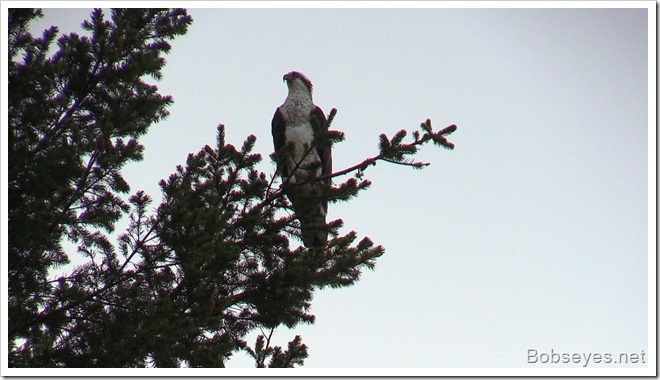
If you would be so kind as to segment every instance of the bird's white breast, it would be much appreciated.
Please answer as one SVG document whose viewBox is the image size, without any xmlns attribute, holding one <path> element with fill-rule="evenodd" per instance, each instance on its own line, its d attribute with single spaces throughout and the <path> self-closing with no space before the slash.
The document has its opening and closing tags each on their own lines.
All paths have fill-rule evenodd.
<svg viewBox="0 0 660 380">
<path fill-rule="evenodd" d="M 309 124 L 309 117 L 313 106 L 311 98 L 304 96 L 289 95 L 280 109 L 288 125 L 295 126 Z"/>
<path fill-rule="evenodd" d="M 313 130 L 311 125 L 308 121 L 306 124 L 287 126 L 285 132 L 285 137 L 287 144 L 292 141 L 293 147 L 291 169 L 293 169 L 297 166 L 299 170 L 306 170 L 306 168 L 315 163 L 320 162 L 320 158 L 318 154 L 317 149 L 311 148 L 314 138 Z"/>
<path fill-rule="evenodd" d="M 310 146 L 314 138 L 313 128 L 309 122 L 305 124 L 293 125 L 287 126 L 285 132 L 285 138 L 287 142 L 292 142 L 296 145 L 302 146 L 306 144 Z"/>
<path fill-rule="evenodd" d="M 320 175 L 321 170 L 320 165 L 316 165 L 317 169 L 311 172 L 308 168 L 321 161 L 316 148 L 311 148 L 314 138 L 314 132 L 310 120 L 310 115 L 313 105 L 310 98 L 299 96 L 289 96 L 280 109 L 286 121 L 285 136 L 285 144 L 293 143 L 293 150 L 287 164 L 290 173 L 292 173 L 294 178 L 299 178 Z"/>
</svg>

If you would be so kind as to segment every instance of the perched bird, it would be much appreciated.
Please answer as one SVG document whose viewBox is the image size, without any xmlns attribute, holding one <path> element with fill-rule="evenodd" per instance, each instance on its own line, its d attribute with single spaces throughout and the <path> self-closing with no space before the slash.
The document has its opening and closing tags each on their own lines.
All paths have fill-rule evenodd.
<svg viewBox="0 0 660 380">
<path fill-rule="evenodd" d="M 321 108 L 314 104 L 312 98 L 312 82 L 300 72 L 293 71 L 282 76 L 288 87 L 288 95 L 282 105 L 276 110 L 272 120 L 272 132 L 279 170 L 286 194 L 293 206 L 296 216 L 300 222 L 303 244 L 309 248 L 318 248 L 326 246 L 328 233 L 326 223 L 326 218 L 328 203 L 324 196 L 325 189 L 330 186 L 331 180 L 310 181 L 315 178 L 332 173 L 331 143 L 313 141 L 322 128 L 326 128 L 326 117 Z"/>
</svg>

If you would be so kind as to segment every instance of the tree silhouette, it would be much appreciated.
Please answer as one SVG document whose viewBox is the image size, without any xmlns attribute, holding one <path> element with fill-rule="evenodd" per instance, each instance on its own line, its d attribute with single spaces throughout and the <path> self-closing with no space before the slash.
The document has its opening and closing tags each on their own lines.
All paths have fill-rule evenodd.
<svg viewBox="0 0 660 380">
<path fill-rule="evenodd" d="M 64 35 L 57 40 L 57 52 L 47 55 L 58 31 L 53 26 L 36 39 L 26 31 L 30 22 L 42 15 L 41 10 L 9 9 L 9 140 L 8 307 L 9 367 L 223 367 L 231 354 L 242 350 L 254 358 L 256 367 L 290 367 L 303 364 L 308 350 L 298 335 L 285 348 L 270 345 L 275 328 L 315 322 L 309 311 L 314 290 L 354 285 L 365 268 L 372 269 L 385 249 L 353 231 L 340 235 L 341 219 L 327 223 L 331 238 L 324 249 L 307 249 L 299 245 L 299 224 L 285 195 L 289 184 L 278 183 L 277 176 L 254 169 L 263 158 L 252 150 L 257 137 L 250 135 L 239 149 L 225 141 L 224 126 L 218 126 L 217 141 L 194 154 L 160 185 L 164 200 L 153 210 L 151 196 L 141 191 L 129 195 L 130 187 L 120 173 L 125 163 L 142 160 L 143 147 L 138 141 L 151 125 L 167 116 L 172 98 L 158 94 L 156 87 L 142 80 L 146 75 L 159 80 L 165 62 L 162 55 L 171 51 L 169 41 L 185 33 L 192 20 L 184 9 L 113 9 L 109 21 L 99 8 L 82 25 L 90 36 Z M 435 133 L 428 119 L 406 144 L 404 129 L 390 137 L 380 135 L 379 154 L 324 178 L 354 175 L 323 193 L 330 203 L 350 200 L 371 185 L 363 171 L 380 160 L 418 168 L 428 165 L 411 159 L 421 145 L 431 142 L 451 150 L 454 146 L 445 138 L 457 128 L 453 125 Z M 77 245 L 77 253 L 87 260 L 69 273 L 52 275 L 54 269 L 69 262 L 70 253 L 63 249 L 64 238 Z M 109 237 L 119 219 L 128 218 L 129 226 L 113 244 Z M 316 138 L 335 143 L 343 141 L 343 133 L 331 130 Z M 262 331 L 252 346 L 244 339 L 251 331 Z M 328 118 L 328 128 L 337 111 L 333 109 Z"/>
</svg>

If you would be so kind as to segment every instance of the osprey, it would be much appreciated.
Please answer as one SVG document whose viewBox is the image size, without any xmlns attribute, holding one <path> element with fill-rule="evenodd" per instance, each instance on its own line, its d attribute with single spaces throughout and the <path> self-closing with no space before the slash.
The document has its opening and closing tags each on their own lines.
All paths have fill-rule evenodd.
<svg viewBox="0 0 660 380">
<path fill-rule="evenodd" d="M 330 143 L 315 143 L 314 139 L 320 129 L 326 127 L 326 117 L 322 110 L 312 102 L 312 82 L 300 72 L 293 71 L 282 76 L 288 87 L 288 95 L 282 105 L 276 109 L 272 122 L 272 132 L 279 173 L 280 173 L 286 194 L 293 206 L 296 216 L 300 221 L 303 244 L 309 248 L 318 248 L 326 245 L 328 232 L 326 224 L 327 200 L 324 196 L 325 190 L 330 184 L 330 180 L 313 181 L 313 178 L 332 173 L 332 160 Z"/>
</svg>

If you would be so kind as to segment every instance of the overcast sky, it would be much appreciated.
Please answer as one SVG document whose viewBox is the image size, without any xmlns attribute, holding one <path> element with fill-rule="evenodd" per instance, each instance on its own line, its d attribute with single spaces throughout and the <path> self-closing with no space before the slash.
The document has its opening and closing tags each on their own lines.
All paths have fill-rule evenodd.
<svg viewBox="0 0 660 380">
<path fill-rule="evenodd" d="M 217 123 L 226 124 L 228 142 L 239 146 L 250 133 L 257 136 L 256 150 L 266 158 L 260 169 L 272 173 L 270 120 L 288 92 L 281 76 L 291 70 L 303 71 L 314 83 L 314 102 L 326 111 L 339 109 L 333 127 L 345 132 L 347 141 L 334 147 L 334 167 L 341 170 L 377 153 L 378 134 L 417 129 L 420 122 L 430 117 L 436 130 L 455 123 L 459 130 L 448 139 L 457 145 L 453 152 L 427 145 L 416 158 L 432 163 L 422 171 L 380 163 L 365 172 L 373 187 L 348 204 L 331 205 L 329 219 L 342 218 L 346 227 L 387 247 L 384 257 L 352 288 L 318 291 L 312 303 L 316 324 L 276 331 L 277 344 L 285 344 L 299 333 L 310 351 L 304 367 L 544 367 L 528 363 L 529 350 L 566 353 L 646 353 L 646 364 L 628 365 L 645 368 L 655 347 L 649 345 L 648 264 L 648 140 L 648 9 L 188 9 L 195 21 L 187 34 L 174 41 L 159 89 L 174 97 L 170 118 L 152 127 L 145 139 L 145 161 L 129 165 L 125 173 L 133 191 L 144 189 L 158 201 L 161 195 L 157 183 L 185 162 L 186 155 L 214 142 Z M 88 9 L 46 9 L 38 29 L 57 24 L 62 32 L 77 31 Z M 244 368 L 254 364 L 241 353 L 227 365 Z M 591 368 L 616 368 L 622 365 L 588 363 Z"/>
</svg>

